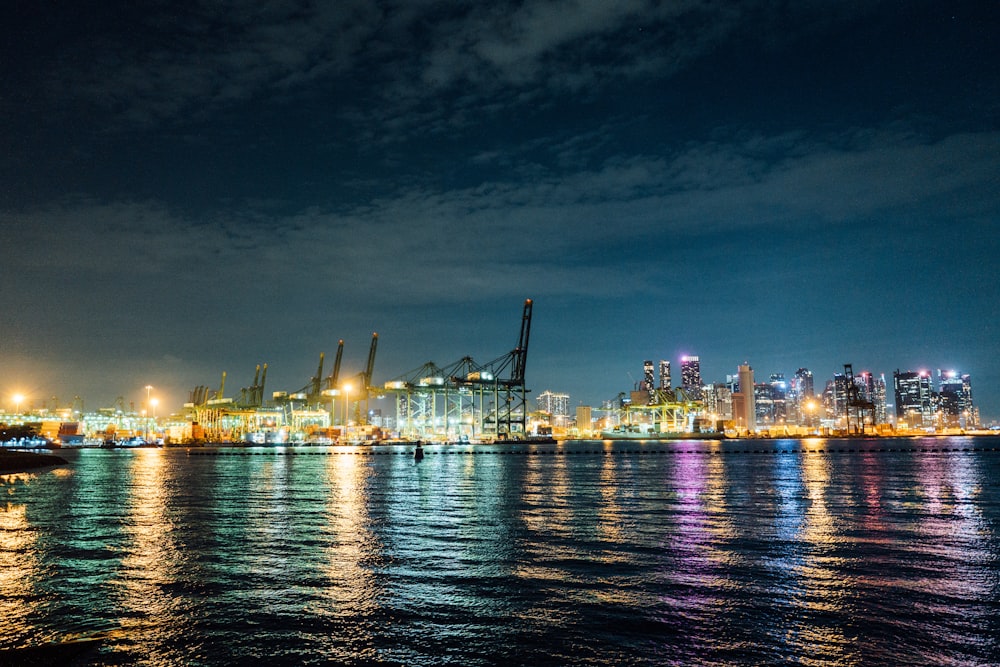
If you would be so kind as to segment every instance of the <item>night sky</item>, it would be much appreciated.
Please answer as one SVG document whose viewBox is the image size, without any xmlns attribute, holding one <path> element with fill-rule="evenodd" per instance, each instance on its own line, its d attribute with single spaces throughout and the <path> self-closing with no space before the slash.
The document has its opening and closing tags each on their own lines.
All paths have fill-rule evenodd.
<svg viewBox="0 0 1000 667">
<path fill-rule="evenodd" d="M 643 359 L 672 359 L 676 385 L 680 354 L 699 354 L 705 381 L 720 381 L 747 360 L 760 378 L 810 367 L 818 388 L 845 364 L 891 377 L 894 369 L 955 369 L 972 375 L 974 397 L 984 417 L 1000 417 L 1000 288 L 1000 5 L 995 2 L 697 2 L 693 1 L 297 2 L 206 2 L 21 2 L 4 8 L 0 46 L 0 391 L 4 408 L 15 391 L 66 403 L 79 394 L 89 410 L 111 404 L 119 394 L 139 406 L 150 383 L 167 408 L 177 409 L 196 385 L 216 386 L 226 370 L 228 396 L 251 384 L 256 364 L 270 364 L 266 392 L 304 387 L 325 351 L 328 371 L 339 339 L 345 339 L 343 377 L 362 369 L 373 330 L 380 334 L 374 378 L 378 385 L 431 361 L 443 367 L 467 355 L 485 363 L 516 346 L 524 299 L 535 300 L 526 374 L 530 390 L 570 393 L 572 404 L 598 404 L 641 379 Z"/>
</svg>

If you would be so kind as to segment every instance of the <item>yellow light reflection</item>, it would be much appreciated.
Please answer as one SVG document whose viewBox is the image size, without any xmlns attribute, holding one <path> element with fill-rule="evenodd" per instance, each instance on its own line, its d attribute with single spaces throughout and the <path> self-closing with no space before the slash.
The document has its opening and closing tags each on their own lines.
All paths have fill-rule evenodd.
<svg viewBox="0 0 1000 667">
<path fill-rule="evenodd" d="M 33 606 L 23 601 L 32 597 L 34 592 L 31 582 L 35 579 L 38 566 L 35 546 L 37 531 L 31 530 L 27 518 L 25 505 L 6 504 L 0 507 L 0 614 L 7 631 L 24 631 L 31 628 L 27 618 Z"/>
<path fill-rule="evenodd" d="M 520 518 L 529 533 L 540 535 L 537 539 L 529 538 L 529 543 L 535 544 L 538 551 L 514 568 L 512 576 L 527 579 L 544 578 L 567 579 L 568 575 L 562 571 L 542 565 L 543 562 L 574 558 L 580 555 L 580 549 L 571 547 L 574 516 L 568 501 L 570 487 L 565 457 L 546 454 L 527 455 L 524 483 L 521 497 L 523 509 Z"/>
<path fill-rule="evenodd" d="M 849 569 L 847 559 L 832 554 L 838 548 L 842 551 L 846 537 L 840 534 L 834 515 L 828 506 L 828 495 L 836 493 L 838 502 L 849 503 L 849 494 L 831 486 L 831 459 L 829 455 L 812 453 L 801 455 L 801 482 L 804 490 L 806 503 L 797 540 L 801 545 L 798 551 L 798 562 L 789 573 L 799 585 L 790 602 L 792 606 L 802 608 L 810 617 L 819 614 L 849 614 L 854 592 L 858 587 L 858 580 L 843 573 Z M 839 664 L 854 664 L 861 661 L 860 650 L 844 632 L 844 628 L 801 622 L 788 630 L 788 636 L 804 650 L 818 650 L 829 661 Z M 817 451 L 824 449 L 826 442 L 809 441 L 810 449 Z M 836 510 L 839 516 L 849 513 L 849 509 L 841 508 Z"/>
<path fill-rule="evenodd" d="M 372 532 L 366 485 L 369 468 L 363 457 L 352 455 L 336 455 L 329 457 L 325 473 L 328 493 L 325 509 L 327 537 L 321 560 L 317 564 L 326 581 L 323 591 L 325 597 L 312 605 L 307 611 L 333 619 L 372 618 L 379 608 L 378 598 L 381 588 L 374 567 L 378 564 L 382 550 L 377 538 Z M 362 661 L 375 661 L 378 657 L 371 634 L 364 626 L 353 626 L 354 635 L 350 639 L 351 658 Z M 344 649 L 343 638 L 332 637 L 318 641 L 329 641 L 327 657 L 334 658 Z"/>
<path fill-rule="evenodd" d="M 151 664 L 163 664 L 178 659 L 167 647 L 177 642 L 183 630 L 191 602 L 183 603 L 184 598 L 170 593 L 171 586 L 184 577 L 184 556 L 175 539 L 169 507 L 168 476 L 169 467 L 164 451 L 159 449 L 136 449 L 129 467 L 130 492 L 124 518 L 123 532 L 127 537 L 127 551 L 122 560 L 120 573 L 113 583 L 118 587 L 121 605 L 126 612 L 120 620 L 122 637 L 134 632 L 141 632 L 150 639 L 144 649 Z"/>
</svg>

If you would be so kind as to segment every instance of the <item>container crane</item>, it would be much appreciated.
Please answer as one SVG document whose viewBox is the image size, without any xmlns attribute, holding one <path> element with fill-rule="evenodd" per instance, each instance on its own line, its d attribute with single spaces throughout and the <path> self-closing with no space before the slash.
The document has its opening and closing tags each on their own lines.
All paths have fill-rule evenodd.
<svg viewBox="0 0 1000 667">
<path fill-rule="evenodd" d="M 325 380 L 323 390 L 329 390 L 336 389 L 338 384 L 344 345 L 344 339 L 339 339 L 338 346 L 333 369 L 329 376 Z"/>
<path fill-rule="evenodd" d="M 494 411 L 492 417 L 495 424 L 497 439 L 506 440 L 514 438 L 515 426 L 519 426 L 520 438 L 526 434 L 527 406 L 527 391 L 525 383 L 526 365 L 531 325 L 533 301 L 527 298 L 524 303 L 520 332 L 517 345 L 512 351 L 482 366 L 482 370 L 462 378 L 452 378 L 457 384 L 487 386 L 492 388 L 494 396 Z"/>
<path fill-rule="evenodd" d="M 355 409 L 355 421 L 361 422 L 360 407 L 360 401 L 364 399 L 365 405 L 365 423 L 367 423 L 367 418 L 370 394 L 372 390 L 371 383 L 373 374 L 378 338 L 377 332 L 373 332 L 366 366 L 364 371 L 358 375 L 359 380 L 361 384 L 359 397 Z"/>
</svg>

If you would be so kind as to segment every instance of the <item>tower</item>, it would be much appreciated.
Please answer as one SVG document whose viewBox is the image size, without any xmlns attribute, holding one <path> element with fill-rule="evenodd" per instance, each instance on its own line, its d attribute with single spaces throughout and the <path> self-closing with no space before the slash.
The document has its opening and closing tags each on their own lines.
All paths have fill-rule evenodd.
<svg viewBox="0 0 1000 667">
<path fill-rule="evenodd" d="M 701 399 L 702 380 L 700 370 L 700 360 L 698 356 L 690 356 L 686 355 L 681 358 L 681 387 L 697 400 Z"/>
<path fill-rule="evenodd" d="M 894 373 L 894 383 L 897 419 L 905 422 L 910 426 L 932 426 L 934 421 L 930 372 L 925 371 L 915 372 L 911 371 L 901 372 L 897 369 Z"/>
<path fill-rule="evenodd" d="M 749 363 L 738 366 L 739 385 L 740 389 L 738 393 L 733 395 L 733 405 L 734 419 L 737 425 L 750 431 L 756 431 L 756 410 L 754 376 L 753 370 Z"/>
<path fill-rule="evenodd" d="M 660 380 L 659 388 L 663 390 L 668 390 L 672 388 L 671 370 L 670 361 L 668 360 L 660 360 L 659 365 L 659 382 Z"/>
<path fill-rule="evenodd" d="M 643 364 L 644 377 L 641 388 L 642 390 L 651 392 L 654 388 L 654 366 L 652 360 L 645 360 Z"/>
</svg>

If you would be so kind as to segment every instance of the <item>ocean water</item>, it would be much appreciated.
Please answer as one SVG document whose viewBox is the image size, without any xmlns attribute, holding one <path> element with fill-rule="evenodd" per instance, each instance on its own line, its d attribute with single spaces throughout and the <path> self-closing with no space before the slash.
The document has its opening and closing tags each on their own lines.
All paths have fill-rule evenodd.
<svg viewBox="0 0 1000 667">
<path fill-rule="evenodd" d="M 414 462 L 411 447 L 190 450 L 70 450 L 68 467 L 0 477 L 0 649 L 91 637 L 103 639 L 75 665 L 673 665 L 787 664 L 808 665 L 984 665 L 1000 663 L 1000 438 L 942 439 L 683 442 L 577 442 L 558 445 L 427 447 L 424 461 Z"/>
</svg>

